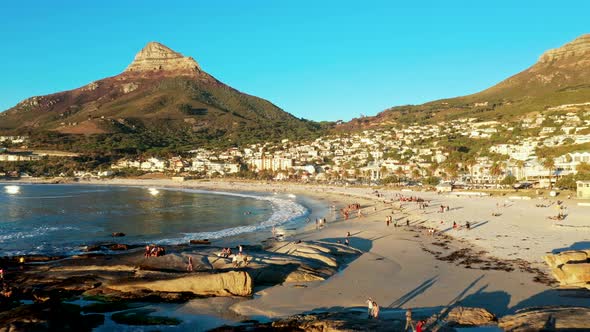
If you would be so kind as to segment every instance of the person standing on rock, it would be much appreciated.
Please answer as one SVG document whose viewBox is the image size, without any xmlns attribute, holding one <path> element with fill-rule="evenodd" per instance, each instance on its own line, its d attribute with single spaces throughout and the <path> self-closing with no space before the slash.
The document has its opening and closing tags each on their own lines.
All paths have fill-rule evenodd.
<svg viewBox="0 0 590 332">
<path fill-rule="evenodd" d="M 366 302 L 368 307 L 368 311 L 367 311 L 369 320 L 372 317 L 373 313 L 373 302 L 372 298 L 369 297 Z"/>
<path fill-rule="evenodd" d="M 378 319 L 379 311 L 379 305 L 374 301 L 371 303 L 373 304 L 372 315 L 374 319 Z"/>
<path fill-rule="evenodd" d="M 192 272 L 193 270 L 193 265 L 192 256 L 188 256 L 188 260 L 187 269 L 188 272 Z"/>
<path fill-rule="evenodd" d="M 406 312 L 406 324 L 404 328 L 404 331 L 413 331 L 414 329 L 412 319 L 412 313 L 411 309 L 408 309 Z"/>
</svg>

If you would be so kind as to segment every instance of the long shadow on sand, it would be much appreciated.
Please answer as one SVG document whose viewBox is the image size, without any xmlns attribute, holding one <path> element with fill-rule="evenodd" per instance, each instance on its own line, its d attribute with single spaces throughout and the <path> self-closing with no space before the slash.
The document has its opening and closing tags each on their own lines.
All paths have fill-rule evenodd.
<svg viewBox="0 0 590 332">
<path fill-rule="evenodd" d="M 435 276 L 428 279 L 418 286 L 412 290 L 405 294 L 395 301 L 386 308 L 399 308 L 419 295 L 423 293 L 437 282 L 439 276 Z"/>
<path fill-rule="evenodd" d="M 352 236 L 348 238 L 350 247 L 360 250 L 364 252 L 367 252 L 371 250 L 373 245 L 372 246 L 373 241 L 378 240 L 378 238 L 376 239 L 366 239 L 358 237 L 354 237 Z M 344 237 L 342 238 L 328 238 L 322 239 L 319 241 L 334 243 L 344 243 L 344 242 L 346 238 Z"/>
<path fill-rule="evenodd" d="M 477 223 L 471 226 L 471 229 L 474 229 L 482 226 L 490 222 L 488 221 L 483 221 L 478 223 Z"/>
<path fill-rule="evenodd" d="M 580 242 L 576 242 L 571 245 L 568 247 L 553 249 L 552 252 L 553 254 L 558 253 L 563 251 L 574 250 L 583 250 L 590 249 L 590 241 L 582 241 Z"/>
</svg>

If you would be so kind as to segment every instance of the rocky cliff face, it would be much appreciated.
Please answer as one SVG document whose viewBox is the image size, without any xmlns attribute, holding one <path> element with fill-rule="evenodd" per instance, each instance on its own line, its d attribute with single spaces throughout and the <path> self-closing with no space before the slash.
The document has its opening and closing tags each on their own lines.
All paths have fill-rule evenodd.
<svg viewBox="0 0 590 332">
<path fill-rule="evenodd" d="M 198 64 L 192 57 L 186 57 L 159 43 L 155 42 L 150 42 L 139 52 L 138 52 L 133 61 L 124 72 L 169 72 L 177 74 L 182 73 L 193 74 L 201 69 Z"/>
<path fill-rule="evenodd" d="M 582 57 L 590 55 L 590 34 L 586 34 L 577 38 L 571 42 L 564 45 L 564 46 L 546 51 L 539 59 L 539 62 L 545 63 L 562 60 L 573 57 Z"/>
</svg>

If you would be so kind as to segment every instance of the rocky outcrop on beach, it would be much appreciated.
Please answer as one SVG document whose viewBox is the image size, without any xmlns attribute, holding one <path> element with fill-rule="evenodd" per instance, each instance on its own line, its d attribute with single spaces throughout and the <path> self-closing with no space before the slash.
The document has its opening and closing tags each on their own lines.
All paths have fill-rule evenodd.
<svg viewBox="0 0 590 332">
<path fill-rule="evenodd" d="M 574 307 L 558 307 L 554 308 L 539 308 L 523 310 L 513 315 L 502 317 L 499 322 L 498 326 L 506 331 L 545 331 L 568 330 L 587 331 L 590 327 L 590 308 Z"/>
<path fill-rule="evenodd" d="M 576 287 L 580 287 L 590 289 L 590 250 L 579 250 L 575 251 L 566 251 L 555 254 L 550 254 L 545 256 L 544 259 L 549 266 L 554 277 L 559 281 L 561 286 Z"/>
<path fill-rule="evenodd" d="M 79 306 L 61 303 L 49 303 L 45 304 L 37 304 L 21 306 L 11 310 L 0 312 L 0 332 L 41 331 L 90 331 L 104 323 L 104 316 L 100 314 L 82 314 Z"/>
<path fill-rule="evenodd" d="M 151 278 L 142 278 L 138 281 L 124 282 L 116 284 L 110 284 L 108 287 L 112 289 L 127 293 L 144 292 L 155 292 L 178 293 L 185 292 L 200 296 L 248 296 L 252 295 L 253 285 L 252 279 L 248 273 L 244 271 L 229 271 L 229 272 L 210 274 L 206 273 L 192 274 L 185 276 L 162 279 L 151 280 Z"/>
<path fill-rule="evenodd" d="M 226 326 L 218 328 L 211 331 L 248 331 L 271 330 L 299 331 L 403 331 L 405 324 L 405 309 L 382 309 L 379 319 L 368 319 L 364 308 L 355 308 L 353 309 L 331 312 L 320 312 L 297 315 L 267 323 L 242 324 L 238 326 Z M 496 324 L 496 317 L 485 309 L 464 307 L 455 307 L 450 310 L 446 309 L 442 312 L 426 319 L 426 331 L 450 331 L 455 327 L 492 326 Z"/>
<path fill-rule="evenodd" d="M 253 322 L 249 324 L 242 324 L 238 326 L 224 326 L 211 330 L 211 332 L 228 332 L 233 331 L 237 332 L 248 331 L 316 331 L 320 332 L 357 331 L 399 331 L 403 330 L 404 323 L 402 319 L 367 319 L 366 311 L 356 311 L 326 312 L 297 315 L 267 323 L 263 323 Z"/>
<path fill-rule="evenodd" d="M 494 324 L 497 319 L 494 314 L 482 308 L 464 307 L 453 307 L 450 311 L 445 310 L 438 316 L 432 317 L 428 322 L 434 325 L 439 318 L 447 327 L 454 326 L 482 326 L 492 324 Z"/>
<path fill-rule="evenodd" d="M 434 314 L 425 320 L 425 330 L 441 332 L 446 331 L 454 331 L 458 328 L 473 327 L 497 327 L 506 331 L 547 331 L 568 330 L 585 331 L 590 328 L 590 308 L 576 307 L 552 307 L 525 309 L 513 315 L 505 316 L 498 320 L 495 316 L 483 308 L 467 307 L 459 307 L 445 308 L 442 312 Z M 214 329 L 212 331 L 262 331 L 266 330 L 299 331 L 402 331 L 405 324 L 405 310 L 395 309 L 382 309 L 379 319 L 368 319 L 364 307 L 332 312 L 317 312 L 292 316 L 267 323 L 252 322 L 235 326 L 225 326 Z"/>
<path fill-rule="evenodd" d="M 11 283 L 17 290 L 18 298 L 42 301 L 74 295 L 101 296 L 111 299 L 140 300 L 182 301 L 194 296 L 251 296 L 255 285 L 274 285 L 286 282 L 296 282 L 324 280 L 336 273 L 341 265 L 357 257 L 360 253 L 355 249 L 337 243 L 321 242 L 279 242 L 271 241 L 264 246 L 244 246 L 247 263 L 241 263 L 237 268 L 231 258 L 219 256 L 220 249 L 208 246 L 188 246 L 170 247 L 168 254 L 158 257 L 144 257 L 143 252 L 137 248 L 118 255 L 106 255 L 100 252 L 86 254 L 53 261 L 49 260 L 40 265 L 21 265 L 24 271 L 17 273 L 10 273 Z M 189 256 L 193 263 L 192 271 L 187 271 Z"/>
</svg>

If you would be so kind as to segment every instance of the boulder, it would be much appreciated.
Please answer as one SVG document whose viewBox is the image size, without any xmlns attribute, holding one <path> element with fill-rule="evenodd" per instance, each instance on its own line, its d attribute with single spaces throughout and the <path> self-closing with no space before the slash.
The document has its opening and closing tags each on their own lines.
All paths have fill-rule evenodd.
<svg viewBox="0 0 590 332">
<path fill-rule="evenodd" d="M 579 263 L 577 264 L 565 264 L 561 267 L 561 271 L 563 271 L 563 276 L 564 278 L 559 281 L 566 284 L 583 284 L 590 283 L 590 263 Z"/>
<path fill-rule="evenodd" d="M 590 250 L 581 250 L 579 251 L 567 251 L 556 254 L 550 254 L 545 256 L 544 259 L 551 269 L 553 276 L 559 281 L 562 286 L 589 287 L 590 285 Z"/>
<path fill-rule="evenodd" d="M 564 330 L 571 330 L 586 331 L 590 329 L 590 308 L 576 307 L 550 307 L 546 308 L 539 308 L 531 310 L 520 311 L 513 315 L 505 316 L 500 319 L 498 326 L 506 331 L 515 331 Z"/>
<path fill-rule="evenodd" d="M 581 250 L 579 251 L 566 251 L 555 254 L 551 254 L 544 256 L 545 262 L 552 268 L 556 268 L 564 264 L 572 262 L 586 262 L 590 257 L 590 250 Z"/>
<path fill-rule="evenodd" d="M 136 281 L 117 283 L 108 285 L 109 288 L 123 292 L 149 291 L 178 293 L 187 292 L 200 296 L 248 296 L 252 295 L 253 285 L 252 279 L 248 273 L 243 271 L 230 271 L 230 272 L 211 274 L 191 274 L 180 277 L 158 280 Z"/>
<path fill-rule="evenodd" d="M 207 239 L 203 239 L 205 240 L 190 240 L 189 242 L 190 244 L 199 245 L 210 245 L 211 243 L 212 242 Z"/>
<path fill-rule="evenodd" d="M 204 256 L 197 254 L 191 254 L 193 255 L 172 253 L 164 256 L 143 258 L 136 263 L 142 270 L 165 271 L 171 271 L 186 272 L 188 261 L 188 256 L 192 256 L 193 262 L 193 271 L 210 271 L 211 269 L 209 263 L 203 262 Z"/>
<path fill-rule="evenodd" d="M 286 244 L 283 242 L 278 242 L 268 249 L 268 251 L 285 254 L 287 255 L 315 260 L 331 267 L 338 267 L 339 264 L 336 258 L 344 253 L 357 253 L 352 251 L 347 247 L 342 245 L 338 246 L 330 243 L 330 246 L 318 244 L 311 242 L 291 242 Z"/>
<path fill-rule="evenodd" d="M 481 308 L 463 307 L 454 307 L 445 315 L 444 321 L 452 325 L 471 326 L 479 326 L 491 324 L 497 320 L 495 316 L 491 313 L 485 309 Z"/>
<path fill-rule="evenodd" d="M 127 250 L 130 248 L 125 244 L 113 244 L 109 246 L 109 249 L 115 251 L 122 251 Z"/>
</svg>

